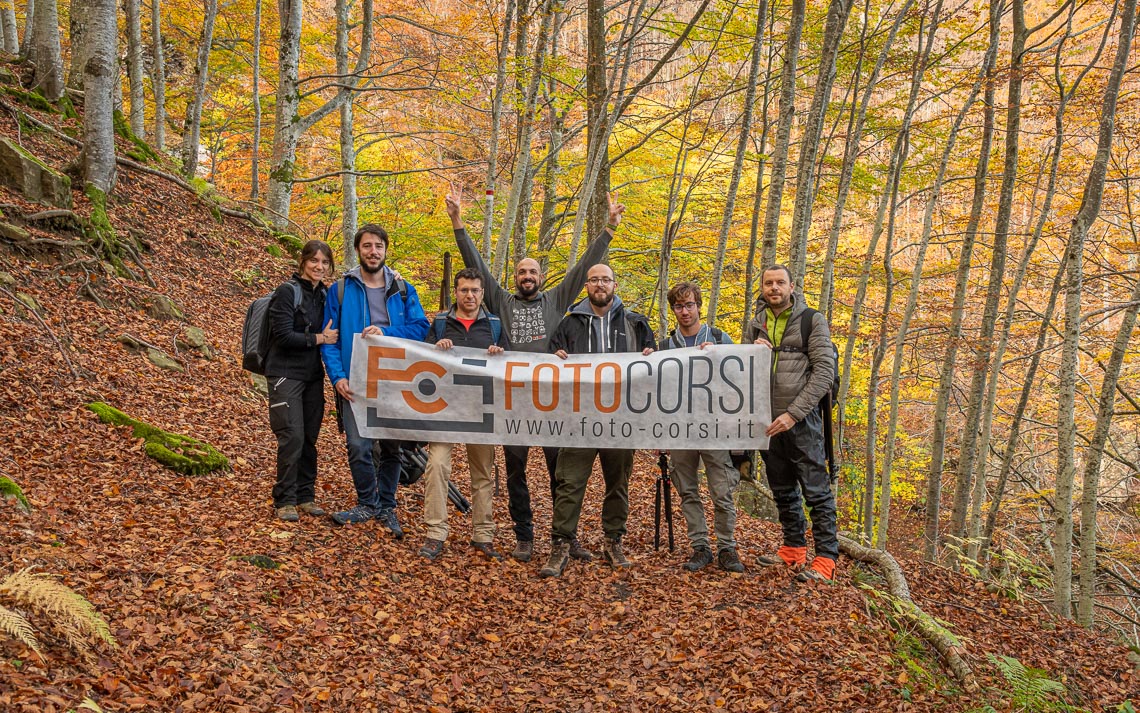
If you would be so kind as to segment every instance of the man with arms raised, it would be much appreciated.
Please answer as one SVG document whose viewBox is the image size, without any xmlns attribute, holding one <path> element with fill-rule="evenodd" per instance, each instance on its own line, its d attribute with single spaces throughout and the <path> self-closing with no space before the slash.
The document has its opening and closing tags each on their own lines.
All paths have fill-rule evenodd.
<svg viewBox="0 0 1140 713">
<path fill-rule="evenodd" d="M 600 459 L 605 486 L 602 514 L 602 523 L 605 536 L 603 558 L 612 567 L 627 568 L 631 566 L 622 549 L 621 538 L 625 535 L 629 508 L 628 483 L 632 468 L 634 450 L 614 448 L 567 448 L 560 450 L 555 477 L 556 488 L 552 519 L 552 550 L 547 563 L 540 571 L 540 577 L 560 577 L 570 559 L 570 542 L 576 532 L 587 484 L 595 459 Z M 587 279 L 588 297 L 572 307 L 551 337 L 550 348 L 559 358 L 566 359 L 569 354 L 600 354 L 630 352 L 652 353 L 657 345 L 646 317 L 626 308 L 615 292 L 614 272 L 604 263 L 589 268 Z"/>
<path fill-rule="evenodd" d="M 366 224 L 355 233 L 354 242 L 361 265 L 350 270 L 327 291 L 324 321 L 340 331 L 337 341 L 321 347 L 326 371 L 338 397 L 337 409 L 344 427 L 350 468 L 358 500 L 356 507 L 332 515 L 333 522 L 340 525 L 378 520 L 398 538 L 404 536 L 396 515 L 396 490 L 400 475 L 399 440 L 371 440 L 361 436 L 349 404 L 356 396 L 349 387 L 348 376 L 351 372 L 353 339 L 356 334 L 379 335 L 422 341 L 428 332 L 428 323 L 414 287 L 401 279 L 386 263 L 389 239 L 386 231 L 378 225 Z"/>
<path fill-rule="evenodd" d="M 759 311 L 744 329 L 743 340 L 772 347 L 771 405 L 773 421 L 767 431 L 770 441 L 768 450 L 762 452 L 769 484 L 776 503 L 783 532 L 783 544 L 775 554 L 758 557 L 760 565 L 799 568 L 806 564 L 806 526 L 803 503 L 810 509 L 816 555 L 810 567 L 796 575 L 800 581 L 832 579 L 838 556 L 836 505 L 826 464 L 823 424 L 820 403 L 835 378 L 835 357 L 826 318 L 816 310 L 808 308 L 794 291 L 795 282 L 787 267 L 776 264 L 762 272 L 762 298 L 767 307 Z"/>
<path fill-rule="evenodd" d="M 682 512 L 686 520 L 688 536 L 693 552 L 683 569 L 696 572 L 713 561 L 704 509 L 699 490 L 698 464 L 703 461 L 710 496 L 713 502 L 718 566 L 730 572 L 743 572 L 745 568 L 737 555 L 734 534 L 736 515 L 732 492 L 739 480 L 739 474 L 733 466 L 727 449 L 671 450 L 672 467 L 671 479 L 680 496 Z M 674 285 L 667 294 L 667 299 L 677 321 L 677 327 L 661 345 L 661 350 L 696 346 L 702 349 L 711 344 L 733 344 L 731 338 L 721 330 L 700 321 L 702 297 L 698 283 L 686 281 Z"/>
<path fill-rule="evenodd" d="M 534 353 L 549 353 L 550 336 L 561 321 L 567 309 L 580 292 L 589 268 L 602 259 L 619 224 L 625 207 L 610 196 L 607 228 L 590 243 L 580 260 L 568 270 L 562 282 L 550 290 L 543 290 L 544 279 L 539 262 L 532 258 L 524 258 L 517 263 L 514 273 L 515 292 L 510 292 L 499 285 L 466 231 L 461 216 L 460 194 L 455 190 L 446 197 L 446 209 L 454 228 L 456 242 L 466 267 L 478 270 L 484 282 L 484 300 L 489 310 L 503 321 L 512 350 Z M 533 556 L 533 516 L 526 472 L 530 447 L 525 446 L 503 446 L 506 466 L 509 509 L 517 542 L 511 557 L 526 562 Z M 549 474 L 553 501 L 558 447 L 544 447 L 543 451 Z M 571 538 L 570 553 L 574 559 L 589 560 L 593 555 L 580 546 L 576 537 Z"/>
</svg>

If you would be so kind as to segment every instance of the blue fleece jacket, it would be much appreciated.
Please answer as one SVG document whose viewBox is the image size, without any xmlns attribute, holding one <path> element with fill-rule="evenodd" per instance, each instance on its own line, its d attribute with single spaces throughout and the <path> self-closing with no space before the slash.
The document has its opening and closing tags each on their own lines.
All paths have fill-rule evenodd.
<svg viewBox="0 0 1140 713">
<path fill-rule="evenodd" d="M 342 306 L 336 284 L 329 288 L 325 302 L 324 323 L 332 322 L 333 327 L 340 330 L 337 343 L 323 345 L 321 349 L 322 357 L 330 382 L 335 385 L 339 380 L 348 378 L 352 355 L 353 337 L 372 323 L 359 265 L 346 273 Z M 407 301 L 401 298 L 394 273 L 389 267 L 385 266 L 384 271 L 387 293 L 386 302 L 391 325 L 383 328 L 384 335 L 418 341 L 424 341 L 430 326 L 413 285 L 407 282 Z"/>
</svg>

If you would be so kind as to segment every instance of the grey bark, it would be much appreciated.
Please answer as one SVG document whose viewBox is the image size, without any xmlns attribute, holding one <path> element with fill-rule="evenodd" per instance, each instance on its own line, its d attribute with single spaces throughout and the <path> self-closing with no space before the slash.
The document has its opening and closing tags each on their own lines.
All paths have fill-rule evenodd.
<svg viewBox="0 0 1140 713">
<path fill-rule="evenodd" d="M 89 44 L 86 39 L 87 23 L 87 0 L 73 0 L 69 6 L 69 41 L 71 52 L 66 83 L 68 87 L 83 91 L 83 74 L 89 48 Z M 12 0 L 3 0 L 8 3 Z"/>
<path fill-rule="evenodd" d="M 798 292 L 802 295 L 807 255 L 807 241 L 815 195 L 815 172 L 820 140 L 836 74 L 836 62 L 843 33 L 853 4 L 853 0 L 830 0 L 823 37 L 816 85 L 809 110 L 801 134 L 791 232 L 789 264 L 795 279 Z"/>
<path fill-rule="evenodd" d="M 155 109 L 154 124 L 154 143 L 160 152 L 166 149 L 166 99 L 165 95 L 166 73 L 162 31 L 161 30 L 161 0 L 151 0 L 151 36 L 153 57 L 152 70 L 152 84 Z M 260 13 L 257 17 L 259 29 Z M 261 0 L 257 0 L 259 9 Z"/>
<path fill-rule="evenodd" d="M 113 120 L 113 85 L 117 80 L 117 12 L 114 0 L 90 0 L 87 6 L 88 31 L 86 35 L 89 46 L 84 80 L 85 92 L 83 169 L 85 183 L 107 196 L 113 189 L 116 175 L 116 159 Z"/>
<path fill-rule="evenodd" d="M 806 10 L 806 0 L 792 0 L 784 58 L 784 64 L 781 74 L 781 91 L 777 126 L 772 157 L 771 174 L 767 190 L 767 200 L 761 249 L 761 265 L 765 267 L 776 262 L 779 219 L 784 189 L 791 132 L 795 111 L 796 68 Z"/>
<path fill-rule="evenodd" d="M 2 15 L 3 29 L 3 42 L 4 50 L 10 54 L 15 55 L 19 54 L 19 38 L 17 22 L 15 12 L 14 0 L 3 0 L 0 4 L 0 15 Z"/>
<path fill-rule="evenodd" d="M 188 178 L 193 178 L 197 172 L 202 107 L 204 102 L 209 72 L 209 57 L 213 41 L 213 36 L 218 7 L 217 0 L 204 0 L 204 19 L 195 68 L 194 83 L 183 126 L 181 153 L 183 175 Z"/>
<path fill-rule="evenodd" d="M 250 200 L 255 203 L 260 197 L 260 154 L 262 123 L 260 84 L 262 0 L 255 0 L 254 11 L 254 22 L 251 53 L 252 59 L 251 104 L 253 118 L 250 174 L 251 178 Z M 153 0 L 156 4 L 159 0 Z M 346 246 L 351 244 L 350 240 Z"/>
<path fill-rule="evenodd" d="M 358 260 L 353 241 L 357 225 L 357 208 L 355 139 L 353 121 L 353 101 L 351 95 L 340 106 L 340 121 L 339 132 L 342 197 L 341 234 L 344 247 L 343 262 L 345 269 L 355 266 Z M 337 73 L 344 77 L 349 71 L 349 8 L 349 0 L 336 0 L 335 13 L 337 18 L 335 50 Z"/>
<path fill-rule="evenodd" d="M 1136 0 L 1124 0 L 1116 56 L 1105 87 L 1099 119 L 1097 149 L 1085 186 L 1080 207 L 1073 221 L 1066 253 L 1065 320 L 1060 373 L 1060 391 L 1058 401 L 1058 453 L 1055 513 L 1053 577 L 1054 581 L 1054 607 L 1060 616 L 1071 617 L 1072 577 L 1072 546 L 1073 524 L 1071 511 L 1075 470 L 1075 452 L 1076 425 L 1074 412 L 1078 366 L 1077 359 L 1080 331 L 1080 303 L 1083 286 L 1083 260 L 1084 242 L 1090 227 L 1099 213 L 1114 133 L 1116 109 L 1123 75 L 1126 69 L 1134 31 Z"/>
<path fill-rule="evenodd" d="M 21 43 L 21 55 L 26 58 L 30 54 L 35 25 L 34 21 L 35 11 L 35 0 L 27 0 L 26 7 L 24 32 L 23 39 Z"/>
<path fill-rule="evenodd" d="M 768 119 L 770 80 L 774 49 L 772 43 L 768 43 L 765 66 L 763 91 L 760 111 L 761 133 L 758 143 L 758 157 L 753 201 L 748 253 L 746 262 L 744 307 L 741 325 L 742 334 L 752 318 L 754 305 L 757 301 L 755 290 L 757 252 L 760 246 L 760 224 L 761 210 L 765 196 L 764 184 L 766 148 L 770 126 Z M 772 34 L 773 15 L 766 15 L 768 24 L 768 35 Z M 764 6 L 767 14 L 767 0 L 760 0 L 760 4 Z"/>
<path fill-rule="evenodd" d="M 140 0 L 125 0 L 127 45 L 127 65 L 130 97 L 129 120 L 132 133 L 141 139 L 145 139 L 145 107 L 143 77 L 143 51 L 142 26 Z"/>
<path fill-rule="evenodd" d="M 503 34 L 498 49 L 495 87 L 491 106 L 492 122 L 488 150 L 488 161 L 487 186 L 484 223 L 483 228 L 483 242 L 484 260 L 490 264 L 492 256 L 492 240 L 494 197 L 498 170 L 497 161 L 503 99 L 506 88 L 506 67 L 508 51 L 515 6 L 515 0 L 507 0 L 504 16 Z"/>
<path fill-rule="evenodd" d="M 35 4 L 33 22 L 35 26 L 34 41 L 30 49 L 29 59 L 35 65 L 33 85 L 48 101 L 58 101 L 63 95 L 65 88 L 59 29 L 57 0 L 40 0 Z"/>
</svg>

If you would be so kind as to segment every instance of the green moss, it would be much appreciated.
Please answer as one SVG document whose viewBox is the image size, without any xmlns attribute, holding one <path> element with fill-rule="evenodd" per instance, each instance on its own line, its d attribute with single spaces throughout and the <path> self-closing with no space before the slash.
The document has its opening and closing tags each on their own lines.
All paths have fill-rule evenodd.
<svg viewBox="0 0 1140 713">
<path fill-rule="evenodd" d="M 299 258 L 304 246 L 304 242 L 298 237 L 289 233 L 275 233 L 275 239 L 292 257 Z"/>
<path fill-rule="evenodd" d="M 278 569 L 281 565 L 270 557 L 265 555 L 245 555 L 235 557 L 236 560 L 243 561 L 252 564 L 258 568 L 272 570 Z"/>
<path fill-rule="evenodd" d="M 129 124 L 123 114 L 120 110 L 114 110 L 113 115 L 114 130 L 116 134 L 131 141 L 135 147 L 134 151 L 145 158 L 137 159 L 144 163 L 148 160 L 157 160 L 158 156 L 157 152 L 131 130 Z M 129 152 L 127 153 L 133 157 L 135 154 Z"/>
<path fill-rule="evenodd" d="M 179 473 L 190 475 L 202 475 L 217 470 L 229 467 L 228 459 L 209 444 L 191 437 L 168 432 L 146 423 L 137 420 L 102 402 L 94 402 L 86 406 L 104 422 L 111 425 L 132 427 L 135 438 L 142 438 L 146 441 L 144 449 L 147 455 Z"/>
<path fill-rule="evenodd" d="M 79 116 L 69 95 L 65 93 L 56 104 L 63 115 L 67 118 L 75 120 L 79 120 Z"/>
<path fill-rule="evenodd" d="M 292 183 L 293 179 L 293 163 L 288 161 L 280 166 L 270 171 L 270 179 L 275 182 L 280 183 Z"/>
<path fill-rule="evenodd" d="M 281 258 L 284 254 L 280 246 L 272 244 L 265 245 L 265 248 L 267 253 L 276 258 Z"/>
<path fill-rule="evenodd" d="M 30 513 L 31 509 L 30 505 L 19 485 L 6 476 L 0 475 L 0 496 L 7 498 L 14 499 L 19 507 L 26 513 Z"/>
<path fill-rule="evenodd" d="M 54 106 L 45 98 L 37 92 L 27 91 L 14 87 L 4 87 L 3 91 L 25 105 L 38 110 L 53 113 L 59 113 L 59 110 Z"/>
<path fill-rule="evenodd" d="M 100 255 L 109 262 L 120 276 L 129 279 L 131 275 L 122 260 L 122 247 L 106 212 L 106 195 L 92 184 L 88 184 L 83 191 L 92 204 L 91 215 L 88 222 L 89 236 L 93 241 Z"/>
</svg>

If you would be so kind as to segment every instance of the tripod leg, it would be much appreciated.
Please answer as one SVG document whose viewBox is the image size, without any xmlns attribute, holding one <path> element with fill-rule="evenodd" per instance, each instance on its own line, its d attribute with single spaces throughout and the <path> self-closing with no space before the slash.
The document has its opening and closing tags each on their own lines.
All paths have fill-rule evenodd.
<svg viewBox="0 0 1140 713">
<path fill-rule="evenodd" d="M 667 479 L 663 481 L 664 493 L 664 500 L 666 512 L 665 516 L 667 525 L 668 535 L 668 543 L 670 552 L 674 552 L 674 540 L 673 513 L 671 492 L 669 480 Z"/>
<path fill-rule="evenodd" d="M 660 546 L 661 506 L 662 508 L 662 480 L 659 478 L 656 482 L 655 493 L 654 518 L 655 522 L 654 543 L 655 550 L 659 550 Z"/>
</svg>

